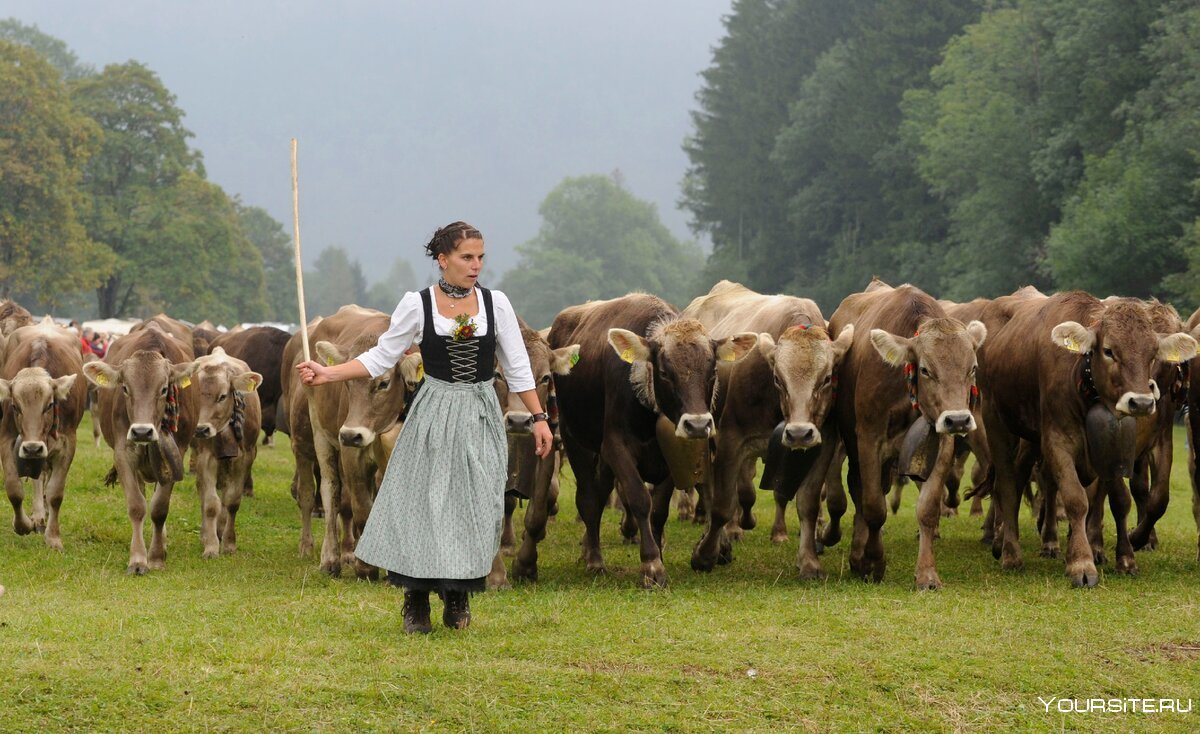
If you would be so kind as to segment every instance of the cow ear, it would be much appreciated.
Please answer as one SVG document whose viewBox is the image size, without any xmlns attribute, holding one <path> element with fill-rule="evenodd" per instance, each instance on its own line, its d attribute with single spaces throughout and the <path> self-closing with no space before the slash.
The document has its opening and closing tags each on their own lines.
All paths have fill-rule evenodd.
<svg viewBox="0 0 1200 734">
<path fill-rule="evenodd" d="M 400 366 L 400 373 L 408 390 L 414 390 L 424 377 L 423 360 L 420 353 L 413 353 L 405 356 L 401 361 Z"/>
<path fill-rule="evenodd" d="M 1170 363 L 1186 362 L 1196 356 L 1197 350 L 1197 341 L 1192 337 L 1184 332 L 1159 337 L 1159 348 L 1158 357 L 1160 361 Z"/>
<path fill-rule="evenodd" d="M 3 379 L 0 379 L 0 401 L 5 401 L 11 399 L 11 381 Z"/>
<path fill-rule="evenodd" d="M 568 375 L 573 367 L 579 360 L 580 344 L 574 344 L 568 346 L 552 350 L 551 370 L 554 374 L 561 375 Z"/>
<path fill-rule="evenodd" d="M 72 373 L 52 380 L 54 396 L 56 400 L 64 400 L 68 398 L 79 375 Z"/>
<path fill-rule="evenodd" d="M 192 377 L 198 367 L 199 359 L 189 362 L 173 365 L 171 369 L 171 381 L 180 388 L 186 388 L 190 386 L 192 382 Z"/>
<path fill-rule="evenodd" d="M 263 380 L 263 376 L 257 372 L 249 371 L 251 372 L 242 373 L 236 376 L 233 381 L 234 390 L 241 392 L 250 392 L 256 390 Z"/>
<path fill-rule="evenodd" d="M 346 362 L 346 355 L 335 345 L 327 341 L 318 341 L 315 346 L 315 351 L 320 361 L 327 366 L 332 366 Z"/>
<path fill-rule="evenodd" d="M 832 343 L 834 357 L 834 361 L 837 362 L 841 360 L 852 345 L 855 328 L 853 324 L 847 324 Z"/>
<path fill-rule="evenodd" d="M 98 387 L 110 389 L 119 384 L 121 375 L 120 371 L 115 369 L 108 364 L 101 361 L 95 361 L 83 364 L 83 371 L 86 378 Z"/>
<path fill-rule="evenodd" d="M 650 359 L 651 353 L 649 346 L 645 339 L 630 331 L 619 328 L 610 328 L 608 334 L 608 340 L 610 345 L 622 360 L 631 364 L 638 361 L 646 361 Z"/>
<path fill-rule="evenodd" d="M 872 329 L 870 333 L 871 343 L 884 361 L 894 367 L 899 367 L 907 363 L 912 363 L 918 361 L 912 345 L 912 340 L 897 336 L 881 329 Z"/>
<path fill-rule="evenodd" d="M 967 332 L 971 339 L 975 350 L 978 350 L 983 343 L 987 335 L 987 329 L 984 323 L 978 320 L 972 320 L 966 327 Z"/>
<path fill-rule="evenodd" d="M 748 352 L 754 348 L 758 341 L 759 335 L 753 332 L 742 332 L 727 338 L 716 341 L 716 356 L 720 361 L 735 362 L 743 358 Z"/>
<path fill-rule="evenodd" d="M 757 344 L 757 348 L 759 352 L 767 361 L 769 365 L 774 366 L 777 345 L 773 338 L 769 333 L 764 332 L 759 334 Z"/>
<path fill-rule="evenodd" d="M 1092 351 L 1096 342 L 1096 335 L 1094 330 L 1088 329 L 1073 321 L 1065 321 L 1054 327 L 1051 333 L 1051 340 L 1058 346 L 1071 352 L 1086 354 Z"/>
</svg>

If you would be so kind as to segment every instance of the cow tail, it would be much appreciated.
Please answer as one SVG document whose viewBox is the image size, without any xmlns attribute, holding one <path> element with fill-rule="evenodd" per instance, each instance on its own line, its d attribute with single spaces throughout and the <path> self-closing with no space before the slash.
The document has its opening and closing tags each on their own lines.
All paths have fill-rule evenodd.
<svg viewBox="0 0 1200 734">
<path fill-rule="evenodd" d="M 116 485 L 118 477 L 117 470 L 114 464 L 105 476 L 104 481 L 105 486 L 111 487 Z"/>
</svg>

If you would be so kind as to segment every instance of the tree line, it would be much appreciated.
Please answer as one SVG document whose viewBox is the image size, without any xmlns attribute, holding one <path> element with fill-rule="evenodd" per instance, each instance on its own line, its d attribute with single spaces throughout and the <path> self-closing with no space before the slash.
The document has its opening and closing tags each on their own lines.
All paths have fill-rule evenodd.
<svg viewBox="0 0 1200 734">
<path fill-rule="evenodd" d="M 207 179 L 201 153 L 188 145 L 192 134 L 183 124 L 183 111 L 155 73 L 137 60 L 97 69 L 81 62 L 65 43 L 13 19 L 0 21 L 0 297 L 14 299 L 38 310 L 59 310 L 108 317 L 145 316 L 161 310 L 191 321 L 207 319 L 220 323 L 267 320 L 296 322 L 297 311 L 291 236 L 264 209 L 246 204 Z M 320 254 L 309 280 L 315 284 L 312 315 L 333 313 L 339 305 L 352 301 L 390 310 L 397 300 L 391 284 L 411 285 L 411 267 L 399 260 L 386 281 L 367 286 L 360 266 L 336 246 Z"/>
<path fill-rule="evenodd" d="M 788 291 L 812 297 L 829 309 L 876 274 L 891 282 L 910 282 L 949 299 L 1002 295 L 1024 285 L 1168 299 L 1190 308 L 1200 303 L 1200 152 L 1200 9 L 1193 0 L 1146 3 L 1108 0 L 736 0 L 697 97 L 683 199 L 697 229 L 713 239 L 706 280 L 729 276 L 765 292 Z"/>
</svg>

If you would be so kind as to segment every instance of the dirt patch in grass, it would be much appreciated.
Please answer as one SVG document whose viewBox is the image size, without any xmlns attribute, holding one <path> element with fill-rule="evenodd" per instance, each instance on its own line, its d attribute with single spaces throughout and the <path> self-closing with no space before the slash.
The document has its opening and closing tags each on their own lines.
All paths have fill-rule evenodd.
<svg viewBox="0 0 1200 734">
<path fill-rule="evenodd" d="M 1149 659 L 1164 659 L 1176 662 L 1200 659 L 1200 641 L 1184 641 L 1182 642 L 1170 642 L 1138 647 L 1130 650 L 1133 655 L 1144 660 Z"/>
</svg>

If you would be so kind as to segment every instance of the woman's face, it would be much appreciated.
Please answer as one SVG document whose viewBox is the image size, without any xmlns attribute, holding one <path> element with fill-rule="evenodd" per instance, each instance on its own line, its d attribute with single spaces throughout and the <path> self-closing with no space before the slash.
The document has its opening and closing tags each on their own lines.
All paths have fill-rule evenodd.
<svg viewBox="0 0 1200 734">
<path fill-rule="evenodd" d="M 439 265 L 443 272 L 443 276 L 450 284 L 461 287 L 474 287 L 483 265 L 484 251 L 484 243 L 482 239 L 476 238 L 468 238 L 460 241 L 450 254 L 439 254 L 438 259 Z"/>
</svg>

